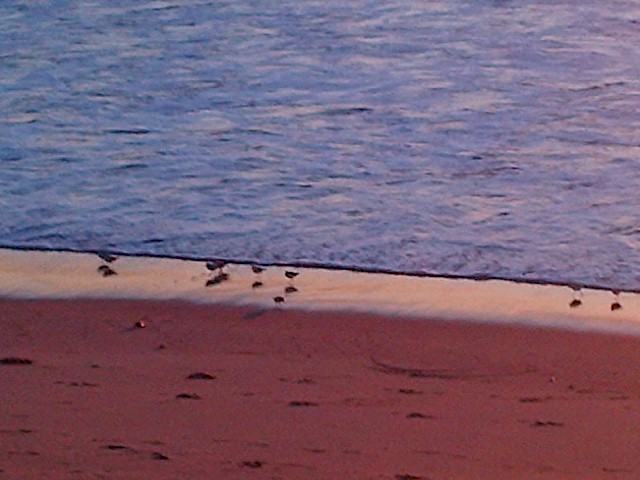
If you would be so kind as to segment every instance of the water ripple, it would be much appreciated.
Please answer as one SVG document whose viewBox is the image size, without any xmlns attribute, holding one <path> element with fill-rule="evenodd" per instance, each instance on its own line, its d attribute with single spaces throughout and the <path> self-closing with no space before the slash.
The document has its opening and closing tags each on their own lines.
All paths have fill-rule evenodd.
<svg viewBox="0 0 640 480">
<path fill-rule="evenodd" d="M 0 205 L 0 244 L 250 259 L 266 262 L 321 262 L 408 271 L 606 284 L 616 288 L 640 289 L 640 228 L 635 210 L 640 203 L 638 157 L 640 114 L 635 105 L 640 93 L 639 31 L 640 7 L 630 0 L 606 2 L 435 1 L 423 2 L 357 0 L 350 2 L 308 0 L 211 2 L 99 0 L 83 6 L 67 0 L 54 0 L 49 7 L 11 0 L 0 3 Z"/>
</svg>

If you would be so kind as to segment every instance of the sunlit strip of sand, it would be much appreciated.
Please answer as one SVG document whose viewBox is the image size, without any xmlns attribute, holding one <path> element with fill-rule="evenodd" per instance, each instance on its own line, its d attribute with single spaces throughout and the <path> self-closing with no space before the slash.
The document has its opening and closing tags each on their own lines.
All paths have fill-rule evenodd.
<svg viewBox="0 0 640 480">
<path fill-rule="evenodd" d="M 468 280 L 418 277 L 333 270 L 295 268 L 299 275 L 292 280 L 285 277 L 286 267 L 267 267 L 263 273 L 254 273 L 249 265 L 230 264 L 224 267 L 229 279 L 212 285 L 210 281 L 220 272 L 207 270 L 204 262 L 161 258 L 122 256 L 108 266 L 117 274 L 105 276 L 97 269 L 106 263 L 94 254 L 0 249 L 0 296 L 19 298 L 110 298 L 190 301 L 200 303 L 218 303 L 313 310 L 350 310 L 434 319 L 510 323 L 640 334 L 640 300 L 637 294 L 623 292 L 616 298 L 611 292 L 585 289 L 577 293 L 567 286 L 535 285 L 497 280 Z M 621 308 L 612 311 L 612 305 L 618 301 Z M 569 306 L 576 299 L 580 299 L 579 306 Z M 287 287 L 294 287 L 297 291 L 286 293 Z M 275 297 L 282 297 L 283 302 L 275 303 Z"/>
</svg>

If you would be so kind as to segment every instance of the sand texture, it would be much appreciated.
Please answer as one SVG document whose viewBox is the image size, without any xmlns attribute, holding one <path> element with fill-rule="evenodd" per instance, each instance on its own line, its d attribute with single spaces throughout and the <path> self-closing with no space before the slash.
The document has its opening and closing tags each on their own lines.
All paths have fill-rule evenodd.
<svg viewBox="0 0 640 480">
<path fill-rule="evenodd" d="M 640 406 L 640 338 L 513 326 L 409 320 L 371 315 L 166 302 L 114 300 L 3 300 L 0 308 L 0 479 L 389 479 L 640 478 Z"/>
</svg>

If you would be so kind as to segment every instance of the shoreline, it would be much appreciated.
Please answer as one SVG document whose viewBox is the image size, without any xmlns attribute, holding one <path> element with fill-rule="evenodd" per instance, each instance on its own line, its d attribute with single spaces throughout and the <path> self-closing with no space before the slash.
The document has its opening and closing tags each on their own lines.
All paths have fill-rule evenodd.
<svg viewBox="0 0 640 480">
<path fill-rule="evenodd" d="M 320 311 L 149 300 L 99 299 L 4 299 L 0 300 L 0 356 L 32 360 L 31 364 L 0 364 L 0 479 L 61 478 L 158 479 L 183 478 L 389 479 L 490 478 L 636 478 L 640 469 L 634 438 L 639 428 L 640 386 L 636 378 L 640 359 L 640 337 L 503 324 L 423 320 L 358 312 Z M 146 328 L 134 327 L 141 320 Z"/>
<path fill-rule="evenodd" d="M 518 278 L 505 276 L 481 274 L 471 275 L 462 275 L 451 273 L 433 273 L 421 270 L 409 271 L 394 270 L 382 267 L 365 267 L 348 264 L 336 264 L 311 261 L 285 262 L 260 262 L 243 258 L 206 257 L 195 255 L 175 255 L 146 252 L 133 253 L 111 250 L 85 250 L 69 248 L 34 246 L 0 245 L 0 251 L 30 253 L 54 253 L 82 255 L 107 256 L 153 260 L 169 260 L 196 263 L 205 263 L 212 260 L 230 264 L 250 266 L 257 264 L 266 267 L 284 268 L 286 267 L 318 270 L 332 272 L 348 272 L 364 274 L 375 274 L 400 277 L 472 281 L 496 281 L 516 284 L 548 286 L 575 289 L 584 289 L 608 292 L 615 291 L 632 294 L 640 294 L 640 288 L 625 289 L 596 283 L 573 282 L 548 279 L 543 277 L 527 278 Z"/>
<path fill-rule="evenodd" d="M 222 270 L 208 270 L 202 261 L 126 256 L 108 263 L 95 254 L 52 251 L 23 251 L 0 249 L 0 298 L 96 298 L 170 300 L 207 304 L 248 305 L 272 308 L 276 297 L 281 297 L 278 308 L 314 311 L 351 311 L 419 319 L 468 321 L 497 324 L 519 324 L 544 327 L 613 332 L 634 335 L 640 335 L 640 295 L 629 292 L 616 293 L 600 290 L 586 289 L 574 290 L 567 286 L 532 284 L 498 280 L 480 280 L 431 277 L 414 277 L 389 274 L 305 268 L 294 268 L 299 275 L 291 280 L 285 277 L 286 267 L 268 267 L 261 273 L 252 273 L 251 265 L 229 264 L 224 266 L 224 281 L 216 281 Z"/>
</svg>

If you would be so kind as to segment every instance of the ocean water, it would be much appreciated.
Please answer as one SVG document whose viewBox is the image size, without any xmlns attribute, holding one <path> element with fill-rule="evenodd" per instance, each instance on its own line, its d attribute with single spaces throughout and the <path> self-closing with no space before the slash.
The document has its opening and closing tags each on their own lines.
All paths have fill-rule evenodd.
<svg viewBox="0 0 640 480">
<path fill-rule="evenodd" d="M 634 1 L 468 0 L 286 0 L 282 1 L 114 0 L 3 0 L 0 7 L 0 246 L 114 251 L 173 256 L 216 257 L 272 263 L 305 262 L 411 272 L 590 284 L 617 289 L 640 289 L 640 4 Z"/>
</svg>

